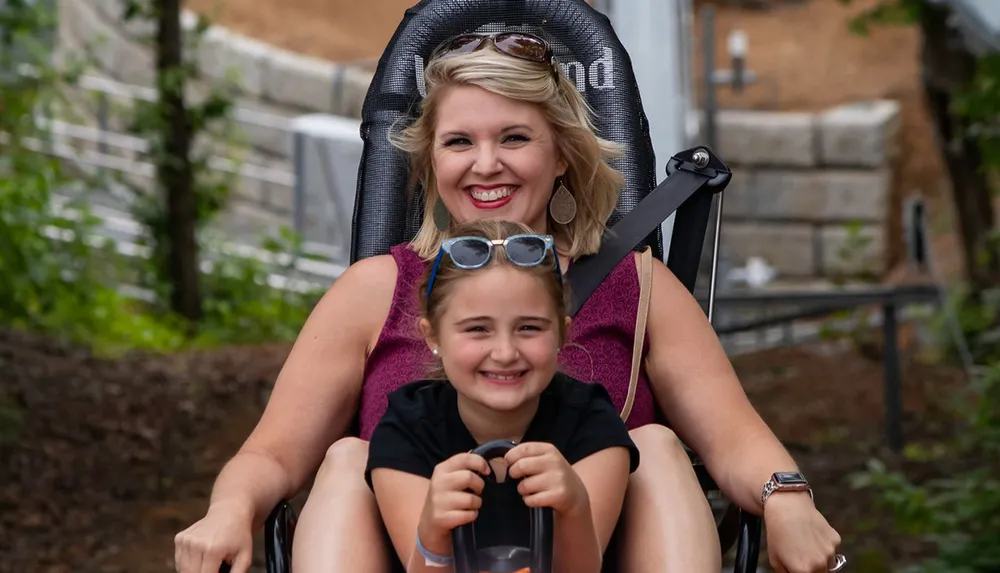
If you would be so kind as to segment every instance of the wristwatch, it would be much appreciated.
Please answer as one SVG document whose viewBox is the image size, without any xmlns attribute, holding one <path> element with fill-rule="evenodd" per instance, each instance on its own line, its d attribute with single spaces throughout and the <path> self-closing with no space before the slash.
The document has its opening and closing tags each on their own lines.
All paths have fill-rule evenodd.
<svg viewBox="0 0 1000 573">
<path fill-rule="evenodd" d="M 796 472 L 775 472 L 763 486 L 761 496 L 762 508 L 766 503 L 767 499 L 775 492 L 790 491 L 796 492 L 807 491 L 812 499 L 813 495 L 812 490 L 804 476 L 800 473 Z"/>
</svg>

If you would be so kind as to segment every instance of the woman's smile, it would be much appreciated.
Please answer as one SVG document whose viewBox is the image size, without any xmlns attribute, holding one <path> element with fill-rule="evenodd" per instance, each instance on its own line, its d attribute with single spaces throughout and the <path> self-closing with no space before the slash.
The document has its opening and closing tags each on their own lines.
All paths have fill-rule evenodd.
<svg viewBox="0 0 1000 573">
<path fill-rule="evenodd" d="M 520 187 L 513 185 L 497 185 L 487 186 L 475 185 L 468 188 L 469 194 L 474 205 L 478 208 L 486 209 L 497 208 L 507 204 L 513 199 L 515 193 Z"/>
</svg>

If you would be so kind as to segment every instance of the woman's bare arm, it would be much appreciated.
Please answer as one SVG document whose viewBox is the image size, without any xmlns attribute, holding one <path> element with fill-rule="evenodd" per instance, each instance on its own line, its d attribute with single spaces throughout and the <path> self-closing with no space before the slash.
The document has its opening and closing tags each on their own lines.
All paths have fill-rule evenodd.
<svg viewBox="0 0 1000 573">
<path fill-rule="evenodd" d="M 315 307 L 302 329 L 277 379 L 262 418 L 239 451 L 220 472 L 212 492 L 212 505 L 223 505 L 234 511 L 246 511 L 256 524 L 260 523 L 277 502 L 298 492 L 316 471 L 329 445 L 347 431 L 358 403 L 367 353 L 381 330 L 390 307 L 396 278 L 396 266 L 391 256 L 377 256 L 355 263 L 339 277 Z"/>
<path fill-rule="evenodd" d="M 773 472 L 797 470 L 794 461 L 751 405 L 705 313 L 691 294 L 661 262 L 654 260 L 648 327 L 650 350 L 645 364 L 657 400 L 678 436 L 700 456 L 724 493 L 740 507 L 757 514 L 763 512 L 759 501 L 761 488 Z"/>
</svg>

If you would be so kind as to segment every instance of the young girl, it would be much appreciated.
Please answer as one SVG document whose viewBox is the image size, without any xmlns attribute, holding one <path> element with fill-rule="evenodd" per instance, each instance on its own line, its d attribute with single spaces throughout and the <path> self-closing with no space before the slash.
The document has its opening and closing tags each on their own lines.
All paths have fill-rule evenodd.
<svg viewBox="0 0 1000 573">
<path fill-rule="evenodd" d="M 481 221 L 456 229 L 425 274 L 420 290 L 422 316 L 418 326 L 447 380 L 424 380 L 406 385 L 390 395 L 388 409 L 372 435 L 365 477 L 374 493 L 393 545 L 409 573 L 451 568 L 451 530 L 474 521 L 477 546 L 514 545 L 528 547 L 529 507 L 551 507 L 554 518 L 553 573 L 600 572 L 603 554 L 619 516 L 629 475 L 639 465 L 638 451 L 602 385 L 582 382 L 557 372 L 558 354 L 571 320 L 566 316 L 567 298 L 551 236 L 534 234 L 524 225 L 495 221 Z M 489 461 L 468 452 L 483 443 L 501 438 L 519 444 L 493 465 L 498 480 L 489 479 Z"/>
</svg>

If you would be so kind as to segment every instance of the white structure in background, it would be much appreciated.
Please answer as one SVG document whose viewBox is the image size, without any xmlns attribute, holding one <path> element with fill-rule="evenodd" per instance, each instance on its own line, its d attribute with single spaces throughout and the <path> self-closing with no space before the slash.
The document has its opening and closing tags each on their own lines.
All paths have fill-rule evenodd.
<svg viewBox="0 0 1000 573">
<path fill-rule="evenodd" d="M 777 275 L 776 269 L 768 264 L 766 260 L 761 257 L 755 256 L 748 257 L 745 267 L 736 267 L 729 270 L 725 277 L 727 282 L 738 283 L 744 283 L 752 289 L 759 289 L 764 287 L 772 281 Z"/>
<path fill-rule="evenodd" d="M 294 211 L 295 228 L 305 240 L 329 255 L 334 263 L 347 267 L 350 263 L 351 234 L 359 165 L 361 160 L 363 144 L 360 134 L 360 120 L 323 114 L 299 116 L 291 122 L 293 138 L 296 177 Z"/>
<path fill-rule="evenodd" d="M 593 5 L 609 16 L 617 34 L 630 56 L 650 127 L 652 143 L 656 154 L 656 181 L 662 181 L 666 176 L 666 163 L 673 154 L 690 146 L 698 127 L 697 119 L 691 115 L 693 93 L 691 76 L 693 13 L 690 0 L 593 0 Z M 672 215 L 663 225 L 664 253 L 668 252 L 674 219 Z"/>
</svg>

